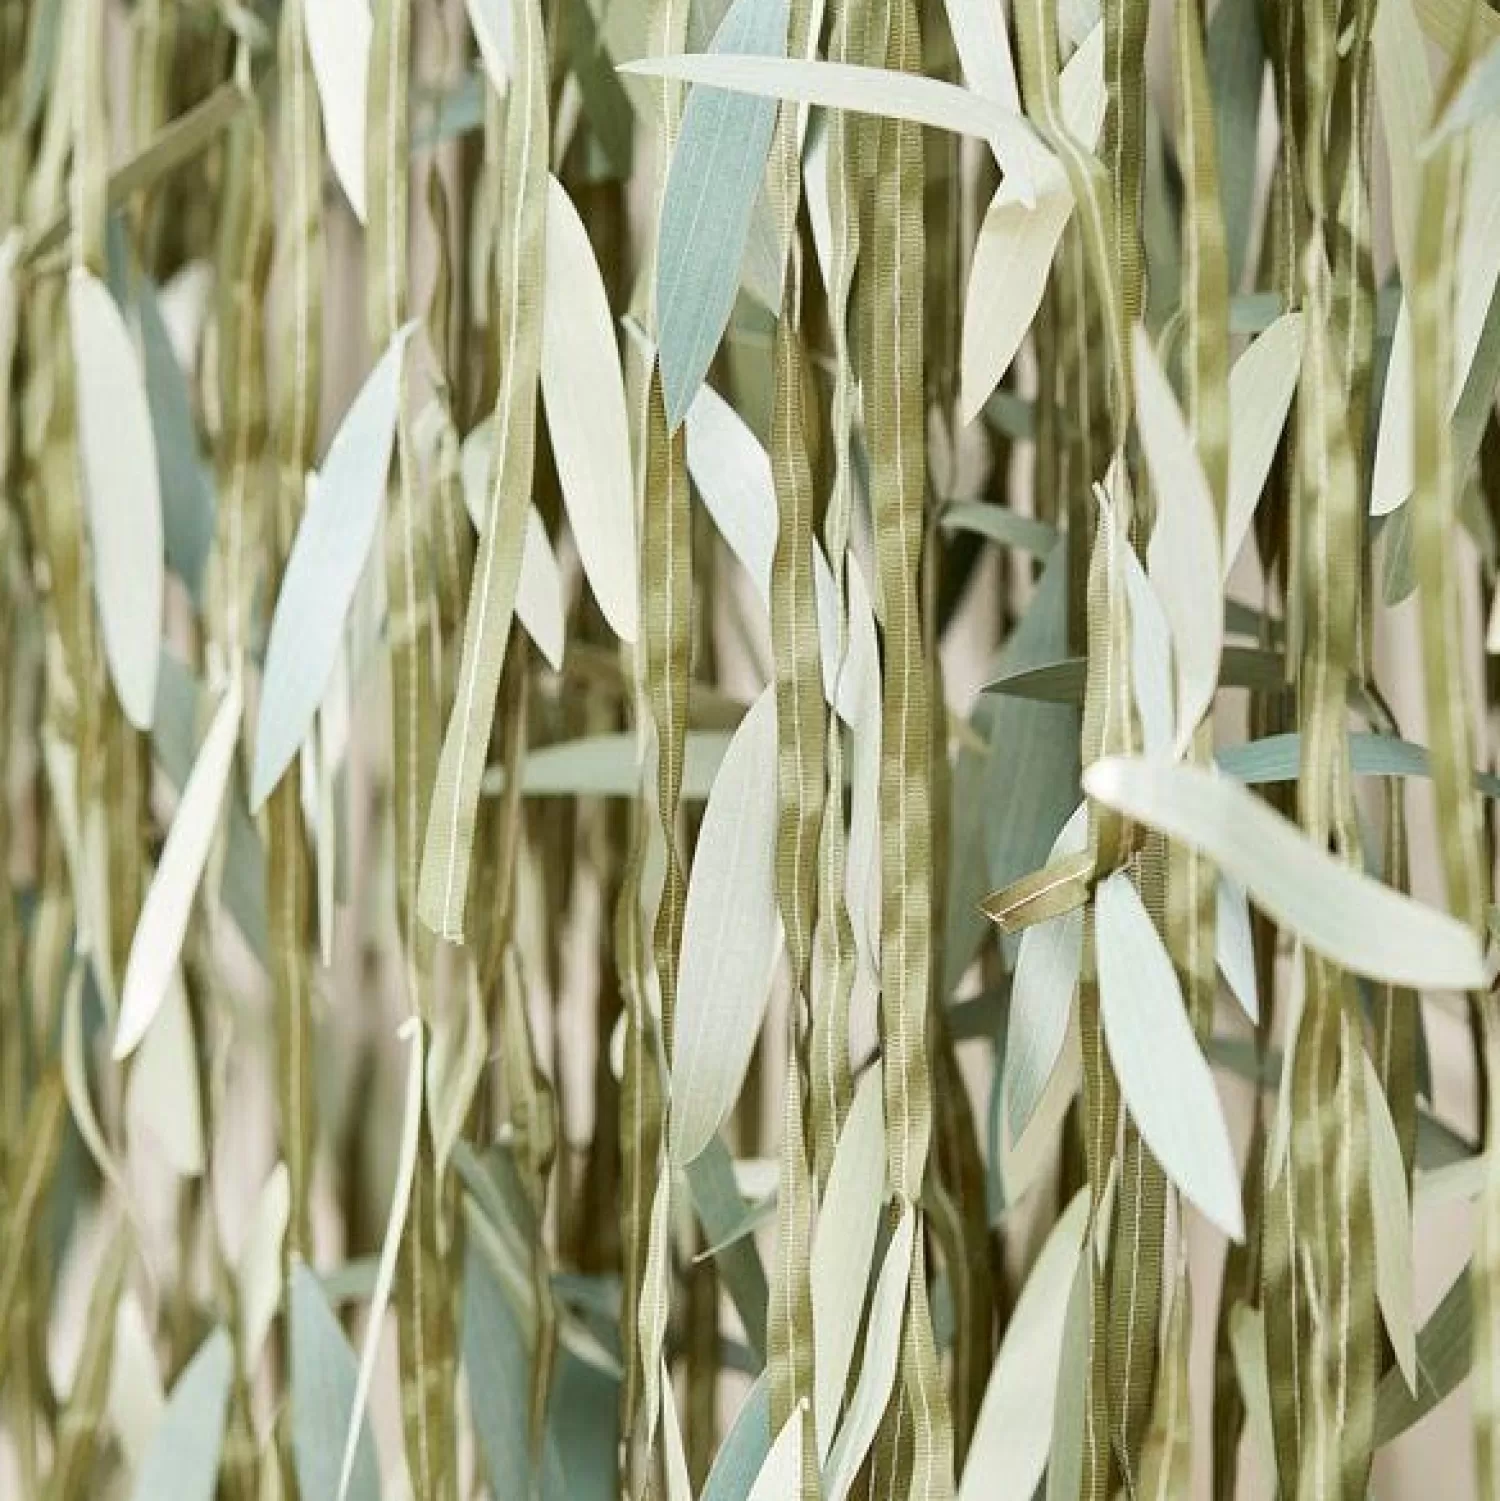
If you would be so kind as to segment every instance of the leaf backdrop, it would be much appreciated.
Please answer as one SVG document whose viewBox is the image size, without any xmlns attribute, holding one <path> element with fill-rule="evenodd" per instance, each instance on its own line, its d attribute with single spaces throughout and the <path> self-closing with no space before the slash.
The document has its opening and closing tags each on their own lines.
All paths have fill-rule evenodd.
<svg viewBox="0 0 1500 1501">
<path fill-rule="evenodd" d="M 1390 1446 L 1467 1380 L 1473 1446 L 1451 1483 L 1500 1494 L 1500 1157 L 1491 655 L 1500 648 L 1500 13 L 1474 0 L 200 0 L 37 0 L 0 8 L 0 742 L 9 893 L 0 916 L 0 1490 L 22 1498 L 699 1498 L 1364 1497 Z M 1446 1291 L 1418 1301 L 1416 1252 L 1456 1211 L 1474 1250 Z M 1476 1082 L 1474 1110 L 1452 1080 L 1455 1037 Z"/>
</svg>

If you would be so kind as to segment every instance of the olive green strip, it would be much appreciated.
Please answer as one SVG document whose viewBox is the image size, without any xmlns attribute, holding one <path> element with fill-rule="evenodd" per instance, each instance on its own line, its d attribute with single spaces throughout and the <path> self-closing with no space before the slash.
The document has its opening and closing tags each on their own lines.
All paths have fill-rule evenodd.
<svg viewBox="0 0 1500 1501">
<path fill-rule="evenodd" d="M 1149 5 L 1130 4 L 1127 0 L 1106 0 L 1103 10 L 1106 101 L 1101 154 L 1109 176 L 1114 217 L 1118 229 L 1119 277 L 1125 317 L 1133 323 L 1142 316 L 1145 299 L 1145 250 L 1142 232 L 1147 94 L 1146 42 Z"/>
<path fill-rule="evenodd" d="M 276 478 L 269 535 L 268 593 L 275 598 L 303 511 L 307 475 L 315 460 L 322 361 L 323 264 L 320 118 L 305 38 L 302 0 L 286 0 L 277 36 L 281 86 L 278 149 L 286 185 L 277 222 L 275 274 L 278 292 L 273 338 L 283 372 L 275 415 Z M 295 770 L 283 775 L 267 803 L 267 905 L 275 1004 L 275 1030 L 282 1152 L 289 1171 L 291 1209 L 286 1240 L 287 1255 L 307 1255 L 311 1247 L 309 1205 L 314 1138 L 310 952 L 313 944 L 312 861 Z"/>
<path fill-rule="evenodd" d="M 1191 1289 L 1184 1252 L 1180 1252 L 1178 1269 L 1163 1341 L 1162 1361 L 1147 1431 L 1141 1447 L 1140 1482 L 1135 1492 L 1141 1501 L 1168 1501 L 1191 1494 L 1192 1441 L 1191 1382 L 1189 1364 L 1191 1337 Z"/>
<path fill-rule="evenodd" d="M 472 575 L 457 689 L 440 756 L 425 836 L 418 893 L 419 916 L 436 933 L 452 941 L 462 941 L 478 799 L 499 683 L 511 629 L 533 473 L 537 384 L 540 359 L 548 141 L 547 44 L 538 0 L 513 0 L 514 75 L 503 105 L 503 200 L 499 208 L 494 330 L 501 357 L 488 509 Z"/>
</svg>

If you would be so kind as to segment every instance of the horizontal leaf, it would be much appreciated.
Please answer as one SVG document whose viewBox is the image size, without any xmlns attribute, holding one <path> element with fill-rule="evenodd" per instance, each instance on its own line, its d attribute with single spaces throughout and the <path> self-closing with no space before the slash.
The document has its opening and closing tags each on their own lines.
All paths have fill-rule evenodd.
<svg viewBox="0 0 1500 1501">
<path fill-rule="evenodd" d="M 1059 539 L 1057 529 L 1049 523 L 1019 513 L 1005 506 L 983 501 L 952 502 L 939 513 L 938 525 L 946 531 L 963 530 L 983 536 L 1002 545 L 1013 547 L 1045 559 Z"/>
<path fill-rule="evenodd" d="M 1099 801 L 1200 851 L 1243 886 L 1261 909 L 1326 957 L 1350 972 L 1413 987 L 1472 989 L 1484 985 L 1484 960 L 1475 936 L 1454 918 L 1418 903 L 1338 861 L 1306 839 L 1298 829 L 1232 779 L 1201 768 L 1116 757 L 1095 762 L 1084 774 L 1085 790 Z"/>
<path fill-rule="evenodd" d="M 1078 704 L 1082 702 L 1087 673 L 1086 658 L 1072 657 L 1023 670 L 991 680 L 983 685 L 983 691 L 1045 702 Z M 1223 649 L 1218 686 L 1246 688 L 1258 691 L 1272 691 L 1285 687 L 1285 665 L 1280 653 L 1232 645 Z"/>
<path fill-rule="evenodd" d="M 1220 769 L 1248 785 L 1293 781 L 1300 775 L 1300 735 L 1294 731 L 1220 748 L 1214 755 Z M 1355 775 L 1430 777 L 1430 760 L 1425 747 L 1393 737 L 1366 733 L 1351 733 L 1348 737 L 1351 768 Z M 1487 797 L 1500 798 L 1500 777 L 1480 772 L 1475 778 L 1475 787 Z"/>
<path fill-rule="evenodd" d="M 523 796 L 601 796 L 634 798 L 640 791 L 639 741 L 633 732 L 616 732 L 545 746 L 529 752 L 523 764 Z M 681 798 L 690 802 L 707 798 L 732 740 L 731 731 L 688 731 L 686 738 Z M 499 766 L 488 769 L 481 789 L 489 796 L 504 791 L 504 768 Z"/>
</svg>

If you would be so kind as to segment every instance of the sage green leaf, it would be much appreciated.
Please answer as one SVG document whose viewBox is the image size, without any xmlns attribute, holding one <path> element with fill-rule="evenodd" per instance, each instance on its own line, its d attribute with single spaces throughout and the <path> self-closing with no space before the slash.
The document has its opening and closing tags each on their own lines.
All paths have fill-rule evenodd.
<svg viewBox="0 0 1500 1501">
<path fill-rule="evenodd" d="M 166 563 L 183 580 L 195 600 L 201 601 L 203 573 L 212 545 L 216 502 L 212 478 L 204 461 L 187 380 L 173 347 L 154 285 L 144 277 L 139 283 L 137 301 L 146 392 L 152 420 L 159 469 L 165 557 Z"/>
<path fill-rule="evenodd" d="M 983 691 L 1045 703 L 1064 704 L 1082 704 L 1088 665 L 1084 657 L 1070 657 L 1016 670 L 990 680 L 983 685 Z M 1218 685 L 1223 688 L 1238 687 L 1271 692 L 1285 686 L 1285 663 L 1280 653 L 1257 648 L 1232 645 L 1223 648 Z"/>
<path fill-rule="evenodd" d="M 562 667 L 565 629 L 562 579 L 557 560 L 539 513 L 533 503 L 528 508 L 515 605 L 517 616 L 554 671 Z M 462 443 L 460 461 L 465 505 L 476 532 L 483 534 L 490 497 L 490 467 L 494 418 L 490 417 L 478 424 Z"/>
<path fill-rule="evenodd" d="M 769 1383 L 762 1374 L 753 1383 L 716 1454 L 699 1501 L 745 1501 L 766 1460 L 771 1445 Z"/>
<path fill-rule="evenodd" d="M 1055 1224 L 1022 1285 L 980 1407 L 958 1494 L 958 1501 L 1032 1501 L 1046 1465 L 1058 1384 L 1065 1320 L 1088 1217 L 1088 1194 L 1080 1191 Z"/>
<path fill-rule="evenodd" d="M 1446 1398 L 1470 1372 L 1473 1356 L 1473 1263 L 1460 1272 L 1424 1325 L 1417 1339 L 1418 1384 L 1414 1394 L 1407 1386 L 1404 1374 L 1398 1369 L 1388 1372 L 1377 1387 L 1373 1445 L 1378 1448 L 1406 1432 Z"/>
<path fill-rule="evenodd" d="M 128 329 L 105 284 L 80 266 L 69 273 L 68 315 L 75 374 L 80 471 L 92 548 L 92 570 L 106 661 L 122 709 L 135 729 L 148 730 L 153 716 L 164 607 L 164 565 L 161 501 L 154 433 L 141 367 Z"/>
<path fill-rule="evenodd" d="M 366 124 L 369 69 L 374 25 L 367 0 L 302 0 L 307 44 L 323 118 L 323 132 L 331 163 L 350 207 L 361 224 L 366 220 Z"/>
<path fill-rule="evenodd" d="M 608 624 L 623 641 L 634 643 L 637 633 L 637 548 L 631 454 L 624 384 L 607 293 L 583 220 L 558 178 L 549 175 L 547 207 L 540 387 L 564 502 L 585 574 Z M 523 556 L 521 593 L 525 593 L 526 563 Z"/>
<path fill-rule="evenodd" d="M 811 1282 L 815 1363 L 814 1415 L 820 1462 L 827 1458 L 854 1353 L 886 1190 L 886 1157 L 882 1101 L 883 1069 L 878 1060 L 861 1079 L 839 1138 L 818 1213 L 811 1254 Z"/>
<path fill-rule="evenodd" d="M 1220 769 L 1249 785 L 1293 781 L 1299 776 L 1300 734 L 1289 732 L 1222 748 L 1214 754 Z M 1355 732 L 1348 737 L 1351 768 L 1355 775 L 1428 777 L 1432 774 L 1427 748 L 1392 736 Z M 1500 798 L 1500 778 L 1486 772 L 1475 776 L 1475 787 L 1487 797 Z"/>
<path fill-rule="evenodd" d="M 938 519 L 939 526 L 947 531 L 962 530 L 981 535 L 1004 546 L 1009 546 L 1045 559 L 1058 541 L 1058 530 L 1048 523 L 1019 513 L 1004 506 L 982 501 L 952 502 L 943 508 Z"/>
<path fill-rule="evenodd" d="M 355 1356 L 314 1273 L 300 1260 L 293 1260 L 290 1277 L 291 1415 L 292 1449 L 301 1501 L 335 1501 L 338 1492 L 342 1452 L 354 1405 L 358 1377 Z M 380 1485 L 375 1449 L 367 1427 L 361 1426 L 350 1492 L 356 1501 L 379 1501 Z"/>
<path fill-rule="evenodd" d="M 1222 564 L 1226 577 L 1249 530 L 1286 423 L 1301 366 L 1303 333 L 1301 313 L 1288 313 L 1275 321 L 1249 345 L 1229 370 L 1230 450 Z"/>
<path fill-rule="evenodd" d="M 1012 1143 L 1020 1142 L 1062 1053 L 1082 961 L 1083 943 L 1083 909 L 1075 909 L 1050 920 L 1031 925 L 1021 933 L 1012 984 L 1007 1040 L 1002 1067 L 1003 1090 Z M 1081 804 L 1054 842 L 1048 861 L 1081 852 L 1087 845 L 1088 828 L 1086 807 Z"/>
<path fill-rule="evenodd" d="M 1200 851 L 1245 888 L 1250 898 L 1278 923 L 1299 935 L 1308 945 L 1350 972 L 1407 986 L 1469 990 L 1484 984 L 1483 956 L 1475 936 L 1454 918 L 1421 904 L 1335 860 L 1237 782 L 1203 768 L 1111 756 L 1093 764 L 1083 775 L 1085 790 L 1097 800 Z"/>
<path fill-rule="evenodd" d="M 616 732 L 542 747 L 529 753 L 523 766 L 523 796 L 588 796 L 635 797 L 640 789 L 639 738 L 631 732 Z M 686 738 L 681 798 L 692 802 L 707 799 L 733 737 L 729 731 L 688 731 Z M 486 773 L 482 788 L 486 795 L 497 795 L 504 789 L 504 767 L 492 767 Z"/>
<path fill-rule="evenodd" d="M 416 325 L 408 324 L 396 334 L 352 403 L 330 446 L 291 550 L 269 630 L 256 735 L 250 800 L 252 811 L 259 810 L 306 738 L 332 677 L 347 617 L 380 526 L 402 387 L 402 373 L 408 341 Z"/>
<path fill-rule="evenodd" d="M 1383 1320 L 1399 1368 L 1412 1392 L 1417 1389 L 1417 1351 L 1414 1307 L 1413 1212 L 1399 1137 L 1374 1063 L 1365 1054 L 1363 1083 L 1367 1102 L 1370 1136 L 1369 1174 L 1375 1240 L 1376 1290 Z"/>
<path fill-rule="evenodd" d="M 395 1278 L 397 1261 L 410 1205 L 422 1121 L 423 1063 L 424 1048 L 421 1021 L 413 1015 L 401 1026 L 400 1033 L 409 1043 L 408 1069 L 395 1179 L 368 1317 L 339 1474 L 337 1501 L 346 1501 L 354 1478 L 366 1408 L 385 1316 Z"/>
<path fill-rule="evenodd" d="M 781 943 L 781 927 L 775 893 L 776 793 L 776 706 L 774 684 L 763 691 L 733 736 L 706 805 L 686 897 L 672 1056 L 670 1138 L 671 1160 L 683 1166 L 702 1153 L 735 1103 L 758 1036 Z"/>
<path fill-rule="evenodd" d="M 914 1244 L 916 1211 L 907 1205 L 890 1240 L 871 1301 L 859 1377 L 827 1461 L 823 1477 L 825 1501 L 845 1501 L 879 1427 L 895 1383 Z"/>
<path fill-rule="evenodd" d="M 1128 872 L 1119 871 L 1096 889 L 1097 958 L 1101 1017 L 1106 1040 L 1125 1104 L 1152 1154 L 1187 1199 L 1232 1240 L 1243 1239 L 1244 1222 L 1238 1173 L 1213 1075 L 1198 1046 L 1182 996 L 1176 969 Z"/>
<path fill-rule="evenodd" d="M 174 1501 L 212 1501 L 217 1493 L 220 1462 L 233 1370 L 232 1342 L 222 1326 L 207 1337 L 179 1376 L 173 1388 L 144 1461 L 137 1472 L 132 1493 L 136 1501 L 156 1501 L 169 1496 Z"/>
<path fill-rule="evenodd" d="M 716 1136 L 684 1171 L 695 1212 L 710 1243 L 726 1246 L 717 1263 L 721 1280 L 734 1305 L 752 1347 L 759 1352 L 765 1351 L 768 1293 L 766 1274 L 753 1239 L 746 1237 L 727 1245 L 726 1241 L 743 1216 L 745 1205 L 736 1185 L 732 1159 L 721 1137 Z"/>
<path fill-rule="evenodd" d="M 726 327 L 740 281 L 745 249 L 777 113 L 774 100 L 698 86 L 689 93 L 662 200 L 656 266 L 656 308 L 660 367 L 669 428 L 675 432 L 696 395 Z M 733 0 L 713 39 L 711 55 L 725 60 L 736 54 L 775 56 L 786 51 L 788 0 Z"/>
<path fill-rule="evenodd" d="M 780 1501 L 799 1494 L 803 1476 L 803 1446 L 805 1423 L 805 1402 L 794 1409 L 771 1445 L 749 1494 L 748 1501 Z"/>
<path fill-rule="evenodd" d="M 127 1058 L 148 1031 L 165 997 L 180 955 L 195 898 L 220 821 L 240 728 L 242 697 L 238 678 L 233 678 L 220 704 L 187 782 L 139 916 L 127 963 L 113 1051 L 116 1061 Z"/>
<path fill-rule="evenodd" d="M 770 98 L 909 121 L 986 140 L 1004 172 L 1016 174 L 1018 194 L 1025 203 L 1035 201 L 1038 174 L 1049 155 L 1023 118 L 1013 110 L 958 86 L 919 74 L 845 63 L 777 57 L 703 53 L 642 59 L 620 65 L 622 72 L 705 85 Z"/>
<path fill-rule="evenodd" d="M 1252 930 L 1247 898 L 1243 887 L 1228 877 L 1220 875 L 1217 884 L 1215 928 L 1217 966 L 1248 1019 L 1254 1024 L 1259 1020 L 1259 1006 Z"/>
<path fill-rule="evenodd" d="M 1171 628 L 1176 674 L 1176 751 L 1180 756 L 1212 703 L 1217 683 L 1223 636 L 1221 544 L 1213 497 L 1186 423 L 1145 329 L 1138 324 L 1133 332 L 1136 408 L 1141 442 L 1156 492 L 1161 498 L 1146 554 L 1149 576 Z"/>
<path fill-rule="evenodd" d="M 1205 59 L 1212 106 L 1231 289 L 1241 286 L 1243 269 L 1251 248 L 1249 243 L 1257 179 L 1259 131 L 1266 60 L 1257 0 L 1222 0 L 1209 17 L 1205 39 Z"/>
</svg>

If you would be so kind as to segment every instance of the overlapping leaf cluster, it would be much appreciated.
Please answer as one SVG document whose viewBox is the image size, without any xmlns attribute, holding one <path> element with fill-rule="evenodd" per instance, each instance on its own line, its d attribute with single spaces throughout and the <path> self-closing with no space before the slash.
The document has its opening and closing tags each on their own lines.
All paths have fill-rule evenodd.
<svg viewBox="0 0 1500 1501">
<path fill-rule="evenodd" d="M 0 917 L 0 1493 L 29 1498 L 643 1497 L 1075 1501 L 1252 1493 L 1363 1501 L 1376 1454 L 1471 1377 L 1476 1495 L 1500 1495 L 1500 1069 L 1488 656 L 1500 647 L 1500 421 L 1500 14 L 1477 0 L 40 0 L 0 7 L 0 829 L 11 886 Z M 1474 1257 L 1424 1324 L 1414 1303 L 1413 1242 L 1437 1197 L 1473 1200 Z M 1470 1121 L 1438 1087 L 1427 1022 L 1466 1016 L 1481 1107 Z"/>
</svg>

